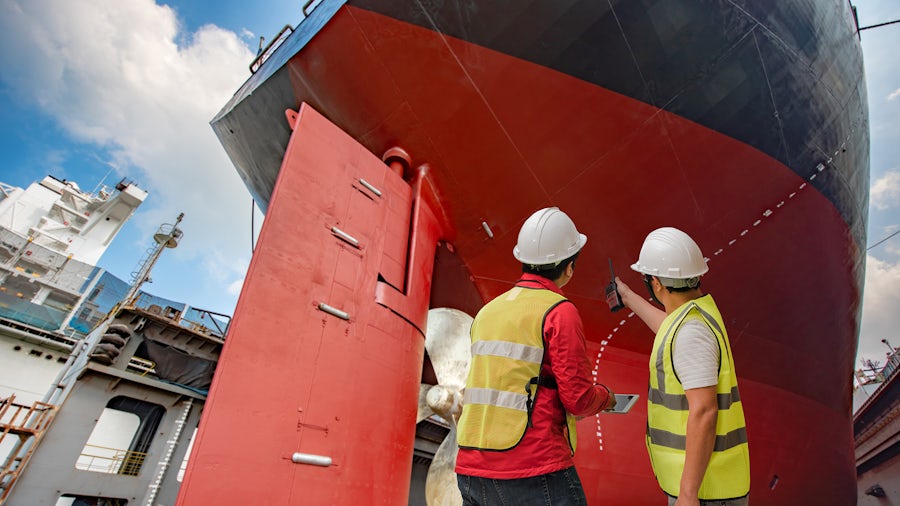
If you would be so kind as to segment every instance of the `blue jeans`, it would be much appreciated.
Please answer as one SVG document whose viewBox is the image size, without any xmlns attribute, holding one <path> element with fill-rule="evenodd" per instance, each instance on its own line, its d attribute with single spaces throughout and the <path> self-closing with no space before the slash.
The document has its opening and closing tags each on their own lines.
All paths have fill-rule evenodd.
<svg viewBox="0 0 900 506">
<path fill-rule="evenodd" d="M 458 485 L 462 495 L 464 506 L 492 506 L 496 505 L 511 506 L 582 506 L 587 504 L 581 482 L 574 467 L 570 467 L 556 472 L 528 478 L 512 479 L 493 479 L 461 475 L 457 476 Z"/>
</svg>

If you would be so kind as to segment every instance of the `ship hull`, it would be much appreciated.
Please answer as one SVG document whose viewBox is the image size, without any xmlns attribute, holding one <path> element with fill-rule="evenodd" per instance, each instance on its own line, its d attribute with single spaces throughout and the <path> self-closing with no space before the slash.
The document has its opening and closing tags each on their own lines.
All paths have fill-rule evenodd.
<svg viewBox="0 0 900 506">
<path fill-rule="evenodd" d="M 692 234 L 710 261 L 702 288 L 715 297 L 728 325 L 750 436 L 752 497 L 763 504 L 851 504 L 856 492 L 850 408 L 850 376 L 855 355 L 863 272 L 868 174 L 868 137 L 861 55 L 849 6 L 842 2 L 608 2 L 528 2 L 407 5 L 398 1 L 323 2 L 211 123 L 256 201 L 267 208 L 278 178 L 307 169 L 286 154 L 292 129 L 283 112 L 306 103 L 375 157 L 399 145 L 413 162 L 403 175 L 412 181 L 419 166 L 427 165 L 439 213 L 448 223 L 441 233 L 428 305 L 456 307 L 472 314 L 486 301 L 510 287 L 520 269 L 510 254 L 521 222 L 534 210 L 555 204 L 567 212 L 589 240 L 566 294 L 581 309 L 597 378 L 618 392 L 645 393 L 651 333 L 632 315 L 608 312 L 603 298 L 609 257 L 624 280 L 637 288 L 640 283 L 628 270 L 649 230 L 673 225 Z M 625 416 L 605 415 L 580 421 L 577 466 L 591 503 L 644 504 L 661 499 L 644 450 L 645 407 L 639 405 Z M 236 314 L 264 310 L 244 290 Z M 203 474 L 202 425 L 193 472 Z M 287 310 L 267 299 L 265 311 Z"/>
</svg>

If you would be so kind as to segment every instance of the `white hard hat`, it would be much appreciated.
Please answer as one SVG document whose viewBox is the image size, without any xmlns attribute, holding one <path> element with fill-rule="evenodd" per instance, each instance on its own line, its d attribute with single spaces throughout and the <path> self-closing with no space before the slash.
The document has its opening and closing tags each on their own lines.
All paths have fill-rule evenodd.
<svg viewBox="0 0 900 506">
<path fill-rule="evenodd" d="M 652 231 L 646 238 L 642 246 L 638 261 L 630 267 L 637 272 L 658 277 L 663 285 L 674 287 L 696 287 L 699 283 L 699 277 L 708 271 L 708 266 L 699 247 L 692 238 L 680 230 L 670 227 L 664 227 Z"/>
<path fill-rule="evenodd" d="M 579 233 L 573 222 L 566 214 L 555 207 L 541 209 L 534 213 L 525 221 L 520 230 L 517 244 L 513 250 L 514 257 L 524 264 L 535 265 L 556 265 L 580 251 L 587 241 L 587 237 L 583 234 Z"/>
</svg>

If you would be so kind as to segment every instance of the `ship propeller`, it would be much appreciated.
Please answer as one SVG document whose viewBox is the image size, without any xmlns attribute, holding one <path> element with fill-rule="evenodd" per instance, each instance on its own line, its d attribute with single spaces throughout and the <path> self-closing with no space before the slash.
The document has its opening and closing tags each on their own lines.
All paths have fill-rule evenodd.
<svg viewBox="0 0 900 506">
<path fill-rule="evenodd" d="M 436 308 L 429 311 L 426 334 L 425 347 L 434 369 L 438 385 L 421 385 L 420 389 L 417 422 L 436 414 L 449 424 L 450 430 L 435 453 L 426 478 L 425 491 L 427 504 L 431 506 L 455 506 L 463 504 L 457 485 L 456 476 L 454 471 L 458 447 L 456 439 L 456 422 L 462 409 L 462 395 L 471 359 L 471 343 L 469 333 L 473 318 L 460 310 L 445 308 Z"/>
</svg>

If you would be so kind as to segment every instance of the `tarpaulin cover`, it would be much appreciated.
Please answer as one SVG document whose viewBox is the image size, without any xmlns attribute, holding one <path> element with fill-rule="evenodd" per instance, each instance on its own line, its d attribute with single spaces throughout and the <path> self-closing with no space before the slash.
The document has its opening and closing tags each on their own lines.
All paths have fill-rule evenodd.
<svg viewBox="0 0 900 506">
<path fill-rule="evenodd" d="M 156 374 L 160 379 L 202 390 L 209 390 L 215 368 L 217 363 L 201 358 L 192 356 L 182 351 L 167 345 L 150 340 L 145 338 L 144 342 L 147 358 L 155 363 Z"/>
</svg>

